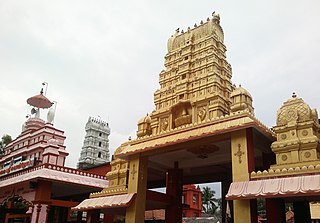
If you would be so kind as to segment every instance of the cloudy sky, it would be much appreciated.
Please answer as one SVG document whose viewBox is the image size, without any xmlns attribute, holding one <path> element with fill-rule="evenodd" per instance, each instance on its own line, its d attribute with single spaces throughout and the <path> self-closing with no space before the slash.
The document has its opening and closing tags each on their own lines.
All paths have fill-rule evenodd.
<svg viewBox="0 0 320 223">
<path fill-rule="evenodd" d="M 14 138 L 20 134 L 22 125 L 30 111 L 30 106 L 26 104 L 26 99 L 39 93 L 43 81 L 49 83 L 47 98 L 58 102 L 55 126 L 65 131 L 67 149 L 70 154 L 67 160 L 67 166 L 76 167 L 85 134 L 84 127 L 89 116 L 100 117 L 109 122 L 111 127 L 110 144 L 111 153 L 130 136 L 135 137 L 137 120 L 154 109 L 153 92 L 159 88 L 158 76 L 163 67 L 167 40 L 178 27 L 185 30 L 208 17 L 215 11 L 220 14 L 225 36 L 225 44 L 228 50 L 227 57 L 233 68 L 233 82 L 243 86 L 250 91 L 253 97 L 256 116 L 269 127 L 274 126 L 277 108 L 295 92 L 314 108 L 320 109 L 319 73 L 320 69 L 320 1 L 271 0 L 265 1 L 248 0 L 242 1 L 192 0 L 161 0 L 109 1 L 59 0 L 55 1 L 37 0 L 20 1 L 16 0 L 0 0 L 0 135 L 9 134 Z"/>
</svg>

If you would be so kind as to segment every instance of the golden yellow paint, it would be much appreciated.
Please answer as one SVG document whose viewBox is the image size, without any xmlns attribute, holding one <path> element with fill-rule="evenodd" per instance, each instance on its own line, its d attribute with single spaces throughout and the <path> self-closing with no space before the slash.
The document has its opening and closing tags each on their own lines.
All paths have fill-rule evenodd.
<svg viewBox="0 0 320 223">
<path fill-rule="evenodd" d="M 126 213 L 126 223 L 144 223 L 144 217 L 146 200 L 147 180 L 147 158 L 145 157 L 140 157 L 139 155 L 134 157 L 133 158 L 130 162 L 130 167 L 128 187 L 128 193 L 136 193 L 136 197 L 134 201 L 133 200 L 133 204 L 128 207 Z"/>
<path fill-rule="evenodd" d="M 231 134 L 231 145 L 232 165 L 232 174 L 233 180 L 234 182 L 239 181 L 244 181 L 249 180 L 248 164 L 247 153 L 246 131 L 245 129 L 244 130 L 240 130 Z"/>
<path fill-rule="evenodd" d="M 240 181 L 245 181 L 249 180 L 248 163 L 247 153 L 248 153 L 247 149 L 247 145 L 246 130 L 240 130 L 231 134 L 231 144 L 232 166 L 232 172 L 233 182 Z M 235 200 L 233 204 L 234 220 L 235 223 L 251 222 L 251 218 L 250 214 L 251 210 L 250 205 L 250 200 Z"/>
<path fill-rule="evenodd" d="M 249 223 L 251 222 L 250 209 L 250 200 L 236 200 L 233 202 L 233 206 L 234 210 L 233 209 L 234 215 L 234 223 Z"/>
</svg>

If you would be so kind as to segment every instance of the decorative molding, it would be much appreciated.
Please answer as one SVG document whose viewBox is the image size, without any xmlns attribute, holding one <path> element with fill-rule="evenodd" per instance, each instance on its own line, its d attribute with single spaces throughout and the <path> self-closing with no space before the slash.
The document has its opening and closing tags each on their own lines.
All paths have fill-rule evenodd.
<svg viewBox="0 0 320 223">
<path fill-rule="evenodd" d="M 251 179 L 265 178 L 282 177 L 294 175 L 298 175 L 315 174 L 320 174 L 320 162 L 316 163 L 318 164 L 311 164 L 308 166 L 304 166 L 298 167 L 300 166 L 284 168 L 280 169 L 271 169 L 260 171 L 254 172 L 256 171 L 251 172 L 250 177 L 251 175 Z"/>
</svg>

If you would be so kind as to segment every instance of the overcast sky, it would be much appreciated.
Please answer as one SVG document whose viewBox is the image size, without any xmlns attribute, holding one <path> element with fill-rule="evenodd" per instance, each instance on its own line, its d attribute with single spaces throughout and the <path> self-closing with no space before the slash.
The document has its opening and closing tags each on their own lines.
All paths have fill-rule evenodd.
<svg viewBox="0 0 320 223">
<path fill-rule="evenodd" d="M 108 1 L 104 0 L 88 1 L 76 0 L 34 1 L 0 0 L 0 135 L 8 134 L 15 138 L 20 134 L 22 125 L 31 108 L 26 102 L 27 98 L 38 94 L 44 81 L 49 83 L 47 98 L 58 102 L 55 126 L 65 132 L 67 150 L 70 154 L 67 160 L 67 166 L 75 167 L 79 157 L 85 133 L 84 127 L 89 116 L 98 116 L 109 122 L 111 128 L 110 143 L 111 153 L 130 136 L 135 137 L 137 122 L 140 118 L 154 109 L 153 94 L 159 87 L 158 80 L 159 74 L 163 67 L 167 40 L 178 27 L 185 30 L 208 17 L 215 11 L 220 14 L 227 50 L 227 58 L 233 69 L 233 83 L 240 84 L 248 90 L 253 97 L 256 117 L 271 128 L 275 124 L 276 109 L 295 92 L 313 108 L 320 109 L 319 73 L 320 69 L 320 1 L 277 0 L 257 1 L 176 0 Z"/>
</svg>

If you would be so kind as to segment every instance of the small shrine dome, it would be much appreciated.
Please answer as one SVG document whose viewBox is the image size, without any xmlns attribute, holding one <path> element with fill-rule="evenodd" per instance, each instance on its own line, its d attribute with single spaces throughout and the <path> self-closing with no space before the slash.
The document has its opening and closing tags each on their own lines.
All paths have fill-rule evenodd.
<svg viewBox="0 0 320 223">
<path fill-rule="evenodd" d="M 234 112 L 235 112 L 247 109 L 252 113 L 253 113 L 254 108 L 253 110 L 252 104 L 253 100 L 251 94 L 244 88 L 240 85 L 240 86 L 234 89 L 230 95 L 231 101 L 232 102 L 231 107 L 231 111 Z"/>
<path fill-rule="evenodd" d="M 138 121 L 138 125 L 144 123 L 149 123 L 147 124 L 151 123 L 151 118 L 149 114 L 146 115 L 146 116 L 142 118 Z"/>
<path fill-rule="evenodd" d="M 30 118 L 26 121 L 24 125 L 24 129 L 22 130 L 27 130 L 34 131 L 39 129 L 43 127 L 44 125 L 45 127 L 45 121 L 41 120 L 43 119 L 38 118 L 34 117 L 36 118 Z"/>
<path fill-rule="evenodd" d="M 248 91 L 240 85 L 240 86 L 234 89 L 234 92 L 233 90 L 230 96 L 232 98 L 239 95 L 243 95 L 248 96 L 252 101 L 252 97 L 250 93 L 248 92 L 250 91 Z"/>
<path fill-rule="evenodd" d="M 318 117 L 317 113 L 315 109 L 311 109 L 309 105 L 307 103 L 306 104 L 302 98 L 298 98 L 295 93 L 293 93 L 292 98 L 289 99 L 285 102 L 283 104 L 277 113 L 277 126 L 287 125 L 288 123 L 292 123 L 292 122 L 296 123 L 301 122 L 313 120 L 317 121 Z"/>
<path fill-rule="evenodd" d="M 146 115 L 146 116 L 139 120 L 138 125 L 138 127 L 137 136 L 140 137 L 148 135 L 151 135 L 152 132 L 151 127 L 151 118 L 149 114 Z"/>
</svg>

